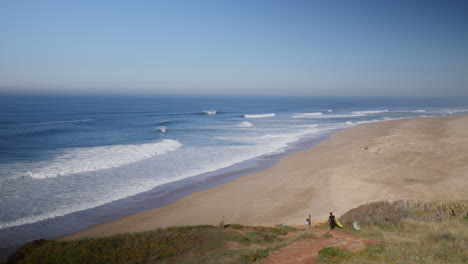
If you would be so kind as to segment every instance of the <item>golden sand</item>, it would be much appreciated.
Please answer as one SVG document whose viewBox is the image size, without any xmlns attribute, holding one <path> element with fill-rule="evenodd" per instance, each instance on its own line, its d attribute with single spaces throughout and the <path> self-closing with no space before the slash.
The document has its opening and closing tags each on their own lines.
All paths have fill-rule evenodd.
<svg viewBox="0 0 468 264">
<path fill-rule="evenodd" d="M 396 120 L 365 124 L 337 132 L 328 139 L 309 149 L 286 156 L 273 166 L 262 171 L 244 176 L 226 184 L 189 195 L 165 207 L 142 212 L 96 226 L 87 230 L 63 237 L 63 239 L 71 239 L 106 236 L 124 232 L 137 232 L 163 227 L 182 225 L 217 224 L 224 219 L 224 223 L 237 223 L 249 225 L 272 225 L 283 223 L 290 225 L 303 225 L 307 216 L 311 214 L 314 221 L 325 221 L 330 211 L 339 216 L 352 208 L 372 201 L 407 199 L 431 201 L 436 200 L 459 200 L 468 198 L 468 125 L 468 115 L 429 117 Z"/>
</svg>

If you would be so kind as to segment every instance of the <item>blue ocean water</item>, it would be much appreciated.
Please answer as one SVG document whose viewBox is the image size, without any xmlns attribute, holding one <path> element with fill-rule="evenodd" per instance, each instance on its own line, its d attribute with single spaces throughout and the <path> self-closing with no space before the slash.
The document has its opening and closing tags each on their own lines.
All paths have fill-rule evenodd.
<svg viewBox="0 0 468 264">
<path fill-rule="evenodd" d="M 1 95 L 0 102 L 0 237 L 3 232 L 13 237 L 11 229 L 71 214 L 104 205 L 158 188 L 163 189 L 169 183 L 184 185 L 184 179 L 232 167 L 262 156 L 292 151 L 294 142 L 317 139 L 333 131 L 363 123 L 402 118 L 468 113 L 468 101 L 461 99 L 343 97 L 301 97 L 181 96 L 113 96 L 45 95 Z M 0 240 L 0 246 L 8 246 L 14 240 Z"/>
</svg>

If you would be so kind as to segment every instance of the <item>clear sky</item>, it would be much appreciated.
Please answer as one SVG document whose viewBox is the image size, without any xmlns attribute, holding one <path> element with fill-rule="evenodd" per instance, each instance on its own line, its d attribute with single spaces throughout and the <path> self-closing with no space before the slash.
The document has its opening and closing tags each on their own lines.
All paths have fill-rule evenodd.
<svg viewBox="0 0 468 264">
<path fill-rule="evenodd" d="M 423 0 L 342 0 L 305 1 L 241 0 L 222 1 L 182 0 L 108 0 L 53 0 L 0 0 L 0 92 L 65 92 L 184 94 L 226 94 L 321 95 L 468 96 L 468 1 L 444 0 L 437 1 Z"/>
</svg>

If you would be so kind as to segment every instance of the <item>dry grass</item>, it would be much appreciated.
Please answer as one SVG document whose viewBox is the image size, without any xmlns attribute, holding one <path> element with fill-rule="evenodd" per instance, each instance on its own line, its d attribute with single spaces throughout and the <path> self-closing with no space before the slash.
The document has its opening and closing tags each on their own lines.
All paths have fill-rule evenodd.
<svg viewBox="0 0 468 264">
<path fill-rule="evenodd" d="M 362 229 L 354 232 L 360 236 L 377 240 L 383 243 L 369 246 L 366 250 L 354 253 L 350 252 L 339 252 L 341 249 L 324 249 L 320 263 L 424 263 L 428 264 L 445 263 L 468 263 L 468 210 L 467 202 L 425 202 L 399 201 L 392 203 L 382 202 L 365 205 L 349 211 L 340 220 L 350 226 L 352 221 L 359 221 Z"/>
<path fill-rule="evenodd" d="M 365 250 L 357 253 L 347 252 L 344 254 L 337 254 L 323 257 L 321 263 L 378 263 L 382 264 L 391 263 L 423 263 L 427 264 L 446 263 L 468 263 L 468 221 L 460 218 L 454 218 L 440 222 L 425 222 L 409 219 L 401 221 L 398 225 L 391 228 L 387 226 L 367 226 L 361 230 L 361 235 L 382 241 L 382 244 L 371 245 Z"/>
<path fill-rule="evenodd" d="M 274 250 L 285 246 L 293 241 L 308 236 L 290 237 L 284 235 L 298 230 L 286 226 L 267 227 L 252 227 L 233 224 L 223 225 L 217 226 L 198 226 L 176 227 L 135 234 L 126 234 L 100 239 L 89 239 L 66 242 L 41 240 L 29 243 L 20 248 L 6 263 L 208 263 L 248 263 L 259 262 Z M 353 231 L 360 236 L 380 241 L 381 243 L 368 246 L 366 250 L 359 252 L 345 252 L 338 248 L 325 248 L 320 254 L 320 263 L 425 263 L 429 264 L 442 263 L 468 263 L 468 206 L 466 201 L 449 203 L 445 202 L 438 203 L 398 201 L 393 203 L 382 202 L 365 205 L 349 211 L 341 218 L 341 222 L 349 227 L 351 221 L 360 221 L 361 231 Z M 235 242 L 239 247 L 234 250 L 225 246 L 227 242 Z M 329 228 L 325 223 L 324 228 Z"/>
<path fill-rule="evenodd" d="M 468 201 L 444 202 L 431 202 L 409 201 L 397 201 L 393 202 L 377 202 L 363 205 L 349 211 L 339 218 L 340 222 L 346 225 L 351 225 L 353 221 L 357 221 L 362 225 L 371 225 L 375 224 L 379 225 L 398 224 L 403 219 L 412 219 L 422 221 L 428 221 L 439 222 L 452 217 L 457 217 L 462 218 L 468 216 Z"/>
<path fill-rule="evenodd" d="M 189 226 L 175 227 L 146 232 L 130 234 L 123 234 L 107 238 L 78 240 L 74 241 L 56 241 L 38 240 L 25 244 L 10 257 L 6 263 L 138 263 L 251 263 L 263 259 L 272 251 L 284 246 L 289 240 L 281 237 L 297 229 L 280 225 L 275 227 L 253 227 L 233 224 L 220 227 L 210 226 Z M 225 246 L 229 242 L 234 242 L 241 246 L 235 249 L 230 249 Z"/>
</svg>

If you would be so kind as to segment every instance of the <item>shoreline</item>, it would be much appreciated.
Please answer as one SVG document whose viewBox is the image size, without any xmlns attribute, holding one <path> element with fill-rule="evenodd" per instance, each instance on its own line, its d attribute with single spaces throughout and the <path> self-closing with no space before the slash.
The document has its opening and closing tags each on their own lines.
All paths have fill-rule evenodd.
<svg viewBox="0 0 468 264">
<path fill-rule="evenodd" d="M 276 164 L 279 160 L 292 153 L 310 148 L 325 140 L 339 129 L 331 129 L 333 130 L 324 131 L 317 135 L 313 134 L 307 135 L 298 141 L 289 144 L 283 152 L 273 153 L 264 155 L 238 163 L 222 169 L 169 183 L 157 187 L 149 191 L 93 208 L 33 223 L 17 226 L 7 228 L 2 235 L 3 241 L 8 246 L 0 247 L 0 260 L 4 259 L 22 245 L 30 241 L 43 238 L 46 239 L 56 239 L 67 235 L 84 231 L 97 225 L 109 222 L 134 214 L 161 207 L 166 206 L 188 195 L 201 191 L 225 184 L 240 177 L 264 170 Z"/>
<path fill-rule="evenodd" d="M 467 168 L 468 152 L 468 139 L 465 139 L 468 128 L 468 115 L 448 116 L 422 117 L 384 121 L 365 124 L 340 130 L 311 148 L 286 155 L 272 166 L 260 171 L 242 176 L 227 183 L 187 195 L 166 206 L 141 212 L 97 225 L 86 230 L 66 235 L 58 238 L 64 240 L 108 236 L 120 233 L 145 231 L 163 227 L 182 225 L 215 224 L 220 222 L 253 225 L 273 225 L 283 223 L 290 225 L 301 225 L 310 212 L 313 220 L 324 220 L 330 211 L 339 216 L 348 210 L 364 203 L 382 200 L 414 199 L 425 200 L 454 200 L 467 198 L 463 191 L 468 185 L 462 168 Z"/>
</svg>

